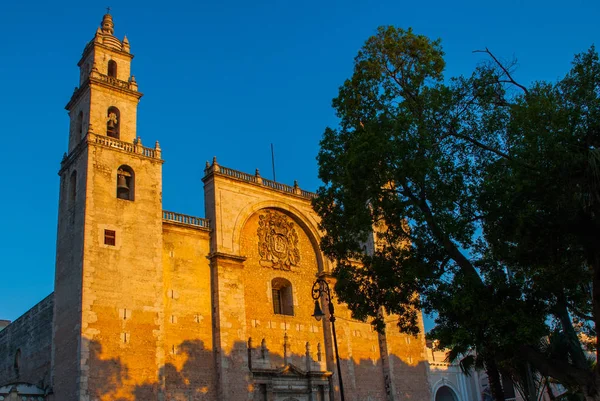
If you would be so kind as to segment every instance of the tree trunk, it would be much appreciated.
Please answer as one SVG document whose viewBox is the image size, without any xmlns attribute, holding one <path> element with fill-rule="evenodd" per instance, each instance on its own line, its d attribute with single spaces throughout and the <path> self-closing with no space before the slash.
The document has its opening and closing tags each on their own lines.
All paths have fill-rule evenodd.
<svg viewBox="0 0 600 401">
<path fill-rule="evenodd" d="M 485 360 L 486 372 L 488 376 L 489 383 L 492 395 L 495 401 L 504 401 L 504 393 L 501 382 L 500 374 L 497 367 L 496 362 L 491 358 L 486 358 Z"/>
</svg>

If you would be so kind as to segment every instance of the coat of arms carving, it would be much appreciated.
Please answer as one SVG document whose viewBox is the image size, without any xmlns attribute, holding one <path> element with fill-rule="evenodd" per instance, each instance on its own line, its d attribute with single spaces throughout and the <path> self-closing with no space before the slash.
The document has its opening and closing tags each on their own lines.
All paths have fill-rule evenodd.
<svg viewBox="0 0 600 401">
<path fill-rule="evenodd" d="M 300 253 L 298 247 L 298 235 L 294 227 L 294 223 L 288 220 L 287 216 L 276 211 L 267 210 L 265 214 L 259 216 L 259 226 L 257 232 L 259 241 L 258 245 L 258 249 L 261 260 L 260 265 L 285 270 L 290 270 L 292 266 L 297 266 L 300 261 Z"/>
</svg>

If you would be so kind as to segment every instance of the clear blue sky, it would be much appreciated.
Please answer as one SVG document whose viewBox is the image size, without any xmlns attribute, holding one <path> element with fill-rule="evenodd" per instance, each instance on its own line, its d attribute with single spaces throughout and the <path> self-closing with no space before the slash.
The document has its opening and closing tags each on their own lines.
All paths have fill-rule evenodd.
<svg viewBox="0 0 600 401">
<path fill-rule="evenodd" d="M 499 58 L 520 60 L 516 76 L 521 82 L 557 79 L 568 71 L 573 55 L 599 42 L 598 18 L 600 6 L 597 1 L 420 1 L 238 1 L 121 1 L 110 4 L 82 1 L 49 2 L 37 0 L 4 2 L 0 10 L 2 96 L 1 101 L 3 190 L 0 199 L 3 212 L 0 235 L 2 294 L 0 298 L 0 318 L 13 320 L 52 291 L 54 275 L 59 162 L 68 145 L 68 117 L 64 108 L 79 80 L 77 64 L 86 43 L 93 37 L 108 4 L 112 7 L 116 37 L 128 36 L 134 57 L 132 69 L 143 94 L 138 113 L 138 134 L 147 146 L 159 139 L 164 154 L 163 209 L 204 217 L 201 176 L 205 161 L 216 155 L 222 165 L 251 173 L 258 167 L 265 178 L 271 178 L 270 143 L 275 145 L 277 180 L 291 185 L 296 178 L 303 189 L 314 191 L 319 185 L 315 158 L 324 128 L 337 123 L 330 103 L 343 81 L 352 74 L 353 59 L 361 45 L 381 25 L 397 25 L 441 40 L 447 55 L 447 76 L 468 74 L 484 57 L 471 51 L 488 46 Z"/>
</svg>

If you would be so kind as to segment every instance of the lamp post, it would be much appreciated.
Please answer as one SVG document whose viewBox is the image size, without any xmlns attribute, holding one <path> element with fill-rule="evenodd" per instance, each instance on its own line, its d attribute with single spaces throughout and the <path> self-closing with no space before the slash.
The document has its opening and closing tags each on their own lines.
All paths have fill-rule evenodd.
<svg viewBox="0 0 600 401">
<path fill-rule="evenodd" d="M 315 306 L 313 316 L 319 322 L 325 315 L 320 306 L 319 300 L 323 294 L 327 301 L 329 312 L 329 321 L 331 322 L 337 366 L 340 390 L 341 401 L 345 401 L 341 371 L 340 360 L 338 350 L 337 340 L 335 326 L 334 306 L 329 284 L 322 278 L 318 278 L 313 285 L 312 290 L 312 297 L 315 301 Z"/>
</svg>

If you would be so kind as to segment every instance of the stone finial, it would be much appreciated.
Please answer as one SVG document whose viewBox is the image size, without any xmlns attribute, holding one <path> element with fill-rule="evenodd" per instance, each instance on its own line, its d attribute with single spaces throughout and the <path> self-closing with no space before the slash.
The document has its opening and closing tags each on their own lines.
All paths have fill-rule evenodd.
<svg viewBox="0 0 600 401">
<path fill-rule="evenodd" d="M 206 171 L 209 167 L 210 169 L 210 165 L 208 161 L 208 159 L 205 164 L 205 169 Z"/>
<path fill-rule="evenodd" d="M 258 168 L 257 168 L 255 172 L 255 175 L 256 181 L 258 184 L 262 184 L 263 182 L 263 181 Z"/>
<path fill-rule="evenodd" d="M 129 85 L 131 90 L 137 91 L 138 87 L 138 85 L 137 83 L 134 75 L 132 75 L 129 79 Z"/>
<path fill-rule="evenodd" d="M 123 40 L 122 43 L 122 50 L 126 52 L 130 52 L 130 44 L 126 35 L 125 35 Z"/>
<path fill-rule="evenodd" d="M 88 134 L 94 133 L 93 132 L 92 124 L 90 121 L 88 124 Z"/>
<path fill-rule="evenodd" d="M 92 65 L 92 69 L 90 70 L 89 77 L 97 77 L 99 74 L 99 70 L 98 70 L 96 62 L 94 61 Z"/>
<path fill-rule="evenodd" d="M 213 159 L 212 164 L 212 168 L 213 172 L 219 172 L 220 170 L 219 164 L 218 164 L 216 156 L 214 156 Z"/>
<path fill-rule="evenodd" d="M 135 153 L 142 154 L 143 152 L 143 148 L 142 141 L 141 137 L 138 136 L 138 137 L 134 139 L 134 149 Z"/>
<path fill-rule="evenodd" d="M 101 28 L 99 26 L 94 37 L 94 42 L 98 43 L 101 42 L 102 32 Z"/>
<path fill-rule="evenodd" d="M 100 27 L 101 25 L 102 32 L 105 34 L 113 35 L 114 31 L 114 24 L 112 18 L 112 16 L 108 13 L 104 15 Z"/>
<path fill-rule="evenodd" d="M 285 365 L 287 365 L 290 361 L 289 348 L 288 336 L 286 331 L 284 334 L 283 350 L 284 364 Z"/>
<path fill-rule="evenodd" d="M 306 348 L 306 354 L 305 352 L 306 360 L 306 371 L 308 372 L 312 370 L 312 366 L 311 349 L 309 341 L 308 343 L 307 341 L 305 346 Z"/>
<path fill-rule="evenodd" d="M 268 357 L 268 349 L 266 345 L 266 340 L 264 337 L 261 342 L 261 356 L 263 359 L 267 359 Z"/>
<path fill-rule="evenodd" d="M 299 195 L 300 193 L 301 195 L 301 191 L 298 184 L 297 180 L 294 180 L 294 184 L 293 187 L 294 193 Z"/>
<path fill-rule="evenodd" d="M 158 159 L 162 158 L 161 157 L 161 149 L 158 139 L 155 143 L 155 157 Z"/>
</svg>

